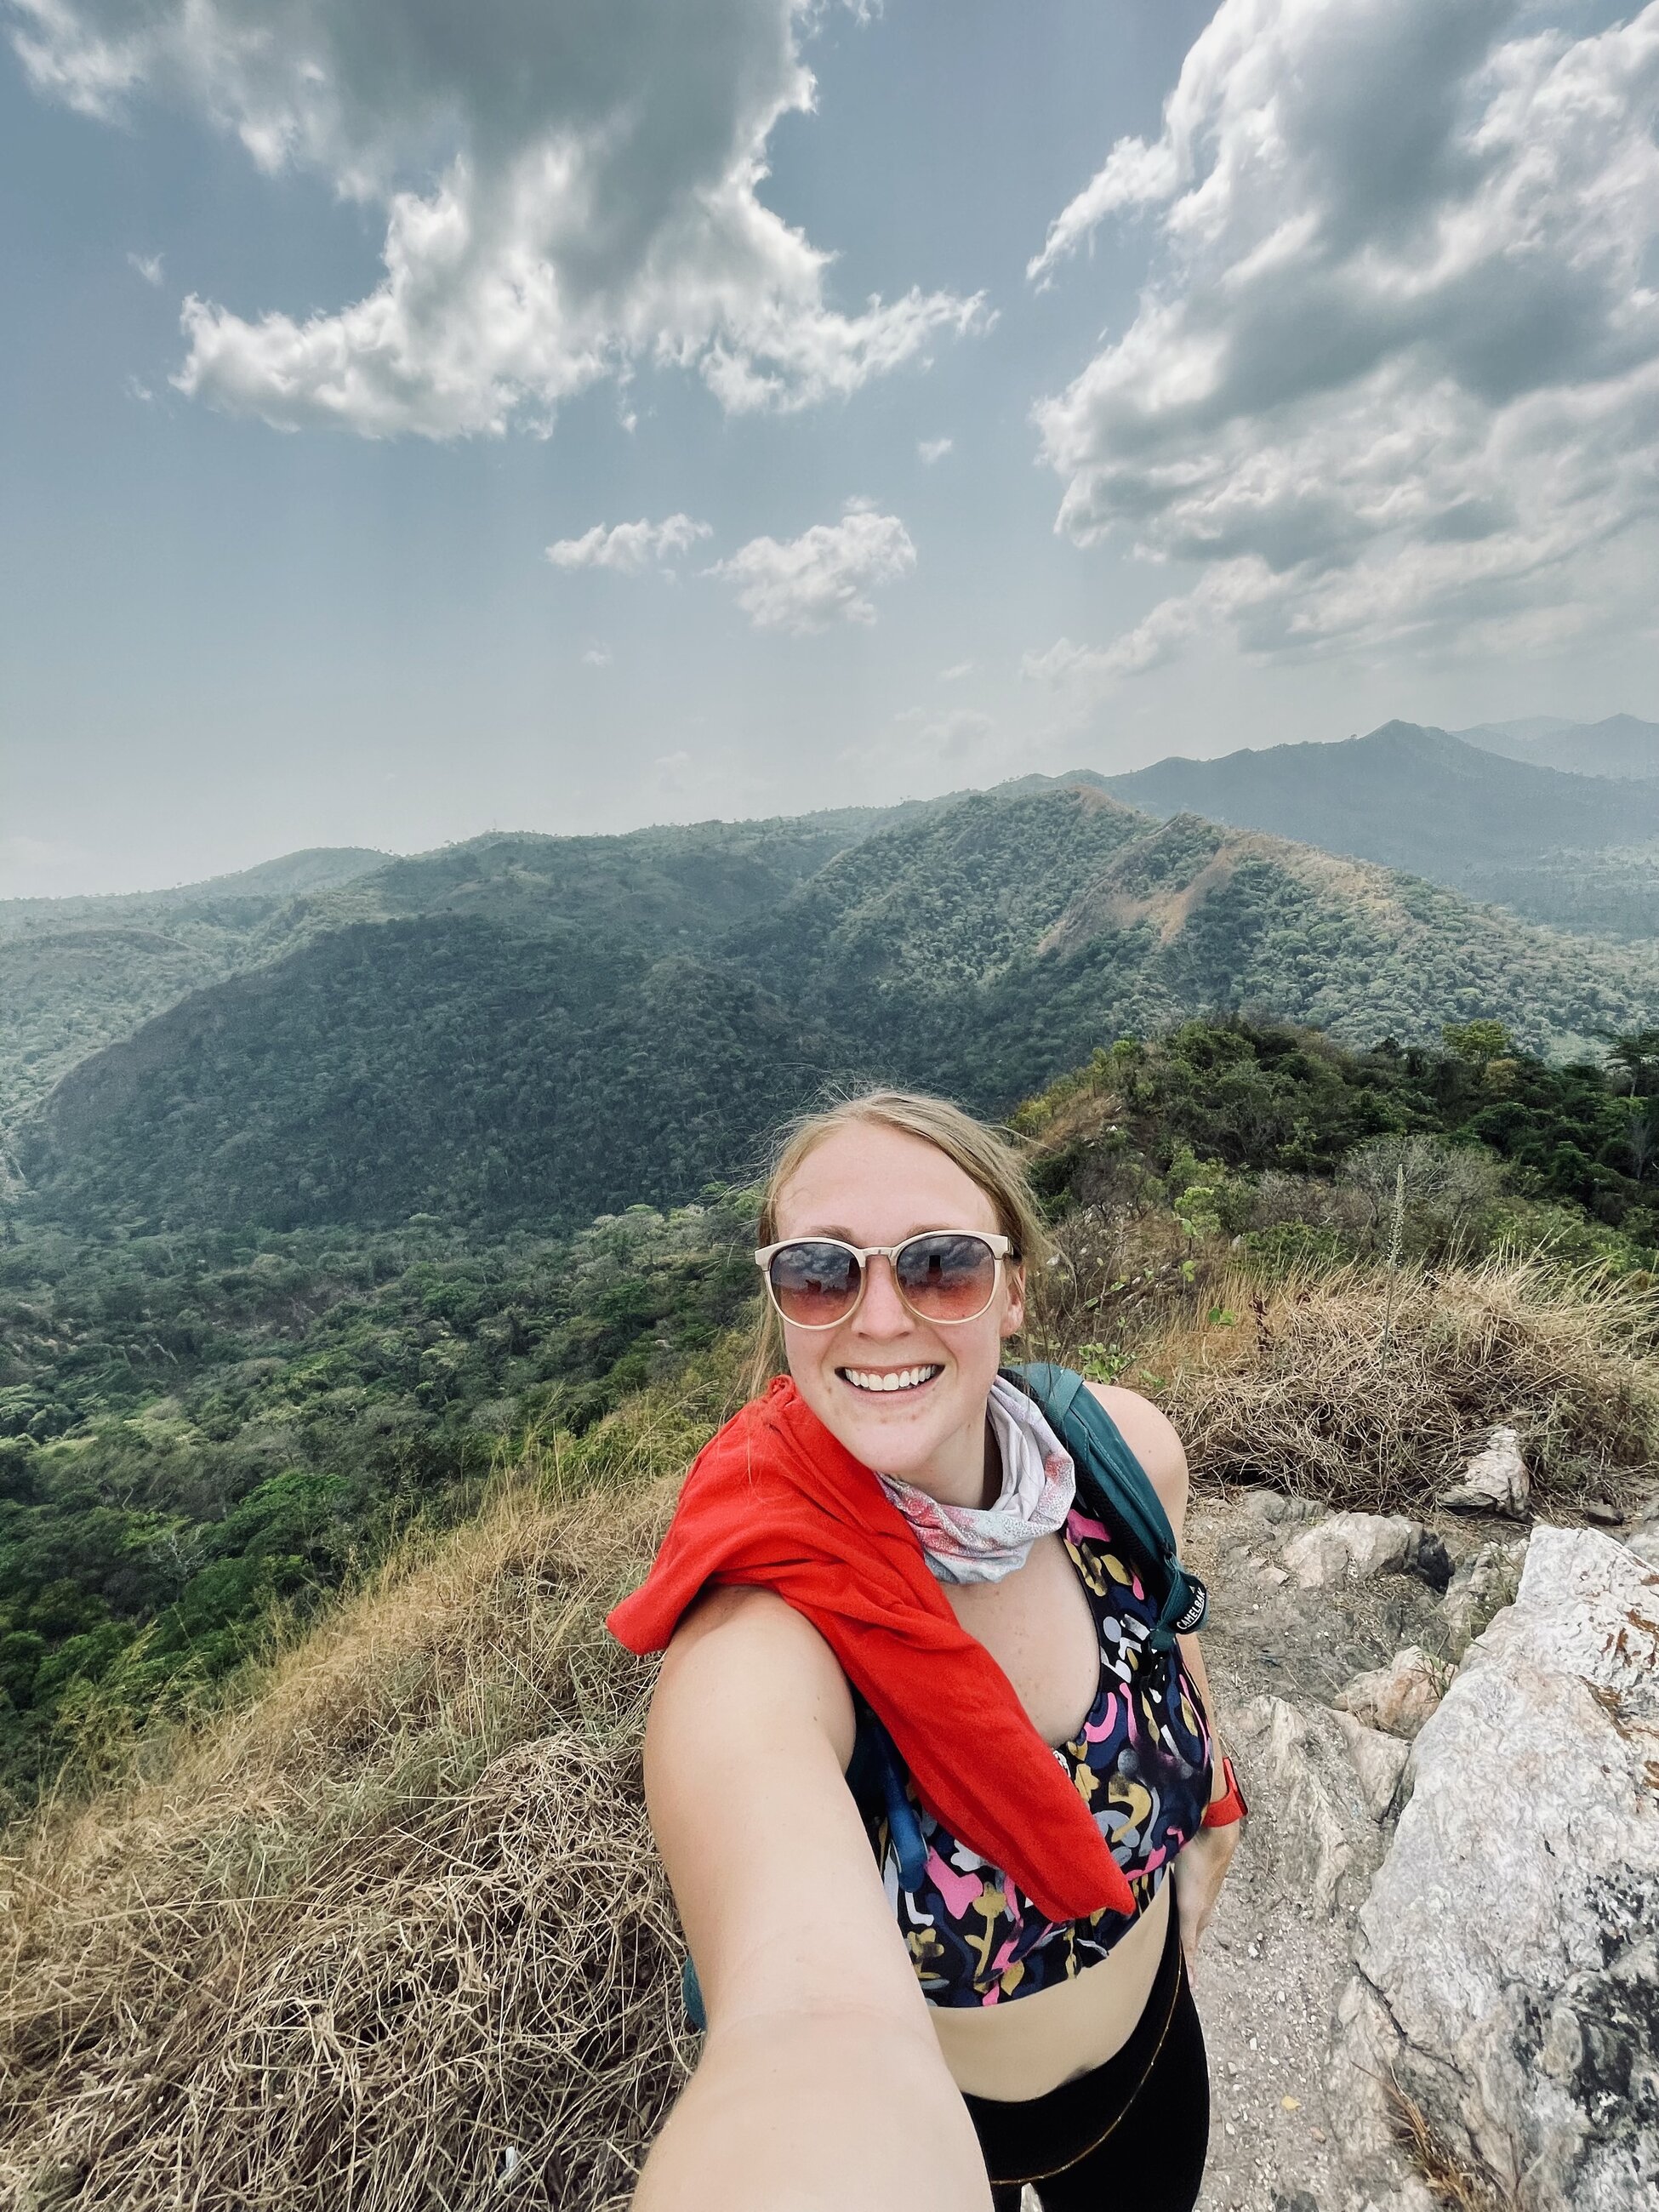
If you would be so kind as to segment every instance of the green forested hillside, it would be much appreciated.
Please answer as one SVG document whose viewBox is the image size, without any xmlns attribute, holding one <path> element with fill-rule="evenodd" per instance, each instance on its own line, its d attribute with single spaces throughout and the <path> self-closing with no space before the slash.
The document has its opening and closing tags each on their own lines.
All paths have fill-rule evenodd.
<svg viewBox="0 0 1659 2212">
<path fill-rule="evenodd" d="M 871 831 L 869 822 L 718 825 L 614 840 L 491 839 L 385 869 L 307 906 L 286 957 L 201 992 L 69 1074 L 16 1136 L 31 1212 L 92 1227 L 383 1225 L 424 1211 L 495 1232 L 514 1223 L 568 1229 L 603 1207 L 683 1200 L 709 1177 L 741 1173 L 760 1133 L 832 1077 L 880 1075 L 946 1088 L 984 1109 L 1003 1109 L 1114 1037 L 1212 1009 L 1267 1009 L 1356 1043 L 1432 1039 L 1447 1019 L 1500 1018 L 1532 1049 L 1651 1024 L 1659 1007 L 1659 949 L 1596 947 L 1528 927 L 1421 882 L 1183 815 L 1159 824 L 1088 787 L 1059 786 L 1017 795 L 975 795 Z"/>
<path fill-rule="evenodd" d="M 752 1194 L 715 1188 L 668 1214 L 636 1205 L 562 1238 L 530 1227 L 491 1237 L 420 1215 L 390 1229 L 189 1230 L 89 1239 L 27 1223 L 0 1254 L 0 1809 L 108 1722 L 173 1705 L 217 1681 L 257 1644 L 272 1606 L 313 1607 L 412 1522 L 444 1522 L 469 1510 L 497 1457 L 541 1435 L 551 1456 L 638 1386 L 672 1375 L 752 1310 Z M 1638 1281 L 1659 1262 L 1659 1030 L 1627 1039 L 1602 1066 L 1547 1066 L 1487 1022 L 1454 1026 L 1449 1045 L 1352 1051 L 1314 1030 L 1236 1019 L 1187 1024 L 1158 1039 L 1120 1038 L 1016 1111 L 1036 1144 L 1038 1184 L 1060 1227 L 1143 1218 L 1154 1250 L 1212 1243 L 1224 1261 L 1237 1237 L 1268 1266 L 1376 1250 L 1401 1174 L 1411 1250 L 1549 1241 L 1568 1263 L 1601 1258 Z M 1085 1334 L 1111 1343 L 1133 1326 L 1140 1285 L 1117 1265 L 1092 1285 Z"/>
<path fill-rule="evenodd" d="M 307 897 L 339 887 L 384 865 L 387 855 L 360 848 L 319 848 L 289 854 L 233 876 L 158 892 L 95 896 L 0 901 L 0 1164 L 9 1128 L 68 1068 L 198 988 L 270 957 L 286 941 L 284 924 L 303 914 Z"/>
<path fill-rule="evenodd" d="M 368 1237 L 346 1231 L 124 1240 L 88 1248 L 48 1231 L 0 1251 L 0 1810 L 60 1759 L 94 1707 L 138 1716 L 213 1683 L 255 1645 L 274 1605 L 307 1607 L 413 1522 L 443 1523 L 468 1509 L 504 1445 L 544 1426 L 579 1433 L 621 1396 L 713 1340 L 753 1296 L 754 1273 L 733 1208 L 718 1199 L 666 1218 L 639 1206 L 564 1241 L 526 1235 L 494 1244 L 422 1222 Z"/>
<path fill-rule="evenodd" d="M 243 873 L 169 891 L 105 897 L 0 902 L 0 1170 L 9 1132 L 70 1067 L 203 987 L 279 962 L 298 947 L 360 923 L 446 915 L 478 919 L 535 938 L 577 926 L 615 948 L 626 945 L 660 955 L 706 943 L 737 922 L 774 908 L 796 882 L 872 830 L 952 805 L 949 799 L 890 809 L 846 809 L 798 819 L 707 823 L 609 837 L 489 836 L 406 860 L 353 850 L 295 854 Z"/>
<path fill-rule="evenodd" d="M 425 1211 L 486 1231 L 516 1224 L 563 1229 L 607 1208 L 690 1194 L 715 1172 L 739 1164 L 761 1132 L 832 1069 L 837 1055 L 824 1038 L 738 970 L 678 951 L 654 957 L 567 923 L 529 938 L 479 919 L 441 914 L 329 932 L 276 964 L 198 994 L 67 1078 L 19 1144 L 21 1162 L 50 1211 L 72 1220 L 178 1225 L 392 1224 Z"/>
</svg>

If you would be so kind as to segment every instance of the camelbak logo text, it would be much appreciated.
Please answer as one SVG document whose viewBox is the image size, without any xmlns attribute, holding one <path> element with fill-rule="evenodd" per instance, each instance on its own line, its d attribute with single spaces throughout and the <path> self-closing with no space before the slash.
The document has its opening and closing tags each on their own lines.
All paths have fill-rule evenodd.
<svg viewBox="0 0 1659 2212">
<path fill-rule="evenodd" d="M 1203 1583 L 1194 1581 L 1191 1585 L 1194 1592 L 1192 1601 L 1175 1624 L 1176 1633 L 1185 1634 L 1194 1632 L 1201 1626 L 1207 1614 L 1207 1592 Z"/>
</svg>

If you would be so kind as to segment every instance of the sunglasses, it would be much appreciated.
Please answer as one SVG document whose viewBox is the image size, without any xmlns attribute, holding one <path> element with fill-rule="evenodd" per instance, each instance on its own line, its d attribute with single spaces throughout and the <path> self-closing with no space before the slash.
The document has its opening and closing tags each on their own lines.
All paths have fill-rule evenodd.
<svg viewBox="0 0 1659 2212">
<path fill-rule="evenodd" d="M 867 1286 L 870 1261 L 878 1255 L 889 1261 L 900 1300 L 915 1316 L 929 1322 L 949 1324 L 972 1321 L 986 1312 L 996 1293 L 999 1261 L 1018 1257 L 1006 1235 L 939 1230 L 918 1234 L 891 1246 L 860 1249 L 831 1237 L 808 1237 L 781 1241 L 755 1252 L 774 1305 L 783 1320 L 797 1328 L 825 1329 L 844 1322 L 858 1310 Z"/>
</svg>

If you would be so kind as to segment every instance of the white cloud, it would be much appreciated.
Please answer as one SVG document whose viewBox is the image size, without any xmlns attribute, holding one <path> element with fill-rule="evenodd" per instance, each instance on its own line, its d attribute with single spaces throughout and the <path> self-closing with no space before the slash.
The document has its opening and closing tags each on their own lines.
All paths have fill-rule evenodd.
<svg viewBox="0 0 1659 2212">
<path fill-rule="evenodd" d="M 1659 238 L 1659 0 L 1614 28 L 1579 38 L 1522 0 L 1224 0 L 1187 58 L 1156 143 L 1125 139 L 1055 223 L 1029 273 L 1047 283 L 1106 218 L 1139 210 L 1156 224 L 1156 271 L 1127 329 L 1036 413 L 1044 457 L 1065 484 L 1058 526 L 1084 545 L 1121 535 L 1146 558 L 1197 564 L 1200 580 L 1109 645 L 1027 656 L 1028 673 L 1098 686 L 1179 653 L 1196 632 L 1222 631 L 1256 653 L 1516 649 L 1639 618 L 1659 509 L 1659 304 L 1650 259 Z"/>
<path fill-rule="evenodd" d="M 782 543 L 766 535 L 755 538 L 708 572 L 738 586 L 738 602 L 757 629 L 775 629 L 798 635 L 821 630 L 838 618 L 867 624 L 877 618 L 868 592 L 905 574 L 915 566 L 916 549 L 898 517 L 877 513 L 867 502 L 854 501 L 838 523 L 816 525 L 794 539 Z"/>
<path fill-rule="evenodd" d="M 923 708 L 912 708 L 897 716 L 899 722 L 915 725 L 915 744 L 948 760 L 959 760 L 978 747 L 994 727 L 991 716 L 976 710 L 958 708 L 939 714 Z"/>
<path fill-rule="evenodd" d="M 662 566 L 688 551 L 699 540 L 712 536 L 711 526 L 678 512 L 657 524 L 646 520 L 610 526 L 596 525 L 580 538 L 559 540 L 545 548 L 545 559 L 565 571 L 596 567 L 635 574 L 653 565 Z"/>
<path fill-rule="evenodd" d="M 894 716 L 893 723 L 842 750 L 836 757 L 840 765 L 877 779 L 886 789 L 908 789 L 910 778 L 919 778 L 925 786 L 936 787 L 939 774 L 960 775 L 969 757 L 979 756 L 975 773 L 982 772 L 994 726 L 989 715 L 964 708 L 940 713 L 918 705 Z"/>
<path fill-rule="evenodd" d="M 130 398 L 144 404 L 154 403 L 155 392 L 135 374 L 130 373 L 125 380 L 124 387 Z"/>
<path fill-rule="evenodd" d="M 499 434 L 515 422 L 546 430 L 562 400 L 644 360 L 696 370 L 728 410 L 807 406 L 925 356 L 934 337 L 987 325 L 983 299 L 913 290 L 848 314 L 827 301 L 828 254 L 762 204 L 767 140 L 782 114 L 811 109 L 814 88 L 797 36 L 824 0 L 697 0 L 665 10 L 652 0 L 610 0 L 604 8 L 520 4 L 491 11 L 488 36 L 462 31 L 462 16 L 428 0 L 12 0 L 13 43 L 36 90 L 84 113 L 113 119 L 146 93 L 234 131 L 261 169 L 319 172 L 340 195 L 386 210 L 385 280 L 363 300 L 301 319 L 186 299 L 181 390 L 287 428 L 333 422 L 367 435 Z"/>
<path fill-rule="evenodd" d="M 934 439 L 918 441 L 917 456 L 924 465 L 932 465 L 946 456 L 953 450 L 954 441 L 951 436 L 943 436 Z"/>
<path fill-rule="evenodd" d="M 597 643 L 590 646 L 582 652 L 581 659 L 584 664 L 597 668 L 605 668 L 612 665 L 614 656 L 611 647 Z"/>
<path fill-rule="evenodd" d="M 130 251 L 126 256 L 127 264 L 145 283 L 153 287 L 160 287 L 163 279 L 163 257 L 160 253 L 146 256 Z"/>
<path fill-rule="evenodd" d="M 974 672 L 975 664 L 971 660 L 965 660 L 951 665 L 939 671 L 938 680 L 947 683 L 957 682 L 963 679 Z"/>
</svg>

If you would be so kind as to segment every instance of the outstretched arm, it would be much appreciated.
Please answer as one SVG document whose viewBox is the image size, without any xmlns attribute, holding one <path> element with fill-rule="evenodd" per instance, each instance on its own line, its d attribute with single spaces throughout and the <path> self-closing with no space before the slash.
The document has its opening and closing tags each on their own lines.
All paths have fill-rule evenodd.
<svg viewBox="0 0 1659 2212">
<path fill-rule="evenodd" d="M 852 1704 L 838 1664 L 812 1627 L 769 1592 L 730 1589 L 707 1596 L 677 1634 L 665 1661 L 646 1737 L 646 1783 L 650 1814 L 696 1965 L 710 2024 L 701 2063 L 650 2153 L 635 2201 L 637 2212 L 989 2212 L 990 2191 L 971 2122 L 943 2059 L 842 1772 L 854 1741 Z"/>
</svg>

